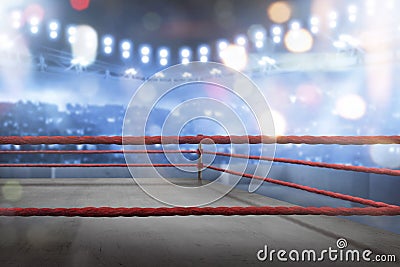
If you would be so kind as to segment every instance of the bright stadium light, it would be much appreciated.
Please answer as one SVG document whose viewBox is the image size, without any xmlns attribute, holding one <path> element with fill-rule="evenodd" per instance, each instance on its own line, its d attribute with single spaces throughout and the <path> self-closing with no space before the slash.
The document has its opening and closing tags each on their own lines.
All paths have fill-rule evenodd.
<svg viewBox="0 0 400 267">
<path fill-rule="evenodd" d="M 131 43 L 128 41 L 124 41 L 121 43 L 121 47 L 123 51 L 124 50 L 127 51 L 131 49 Z"/>
<path fill-rule="evenodd" d="M 32 34 L 36 34 L 40 31 L 39 30 L 38 26 L 34 25 L 36 26 L 31 26 L 30 30 Z"/>
<path fill-rule="evenodd" d="M 182 58 L 182 59 L 181 63 L 185 65 L 189 63 L 190 62 L 188 58 Z"/>
<path fill-rule="evenodd" d="M 256 41 L 255 45 L 257 49 L 258 47 L 259 49 L 264 47 L 264 42 L 262 41 Z"/>
<path fill-rule="evenodd" d="M 39 19 L 38 17 L 34 16 L 30 18 L 29 22 L 32 26 L 36 26 L 39 25 L 40 20 Z"/>
<path fill-rule="evenodd" d="M 241 46 L 245 46 L 247 42 L 247 40 L 245 36 L 243 35 L 239 35 L 236 39 L 236 44 Z"/>
<path fill-rule="evenodd" d="M 145 55 L 141 57 L 142 64 L 143 63 L 145 64 L 149 63 L 150 59 L 149 56 Z"/>
<path fill-rule="evenodd" d="M 293 21 L 290 25 L 290 29 L 293 30 L 298 30 L 302 27 L 301 26 L 300 22 L 296 21 Z"/>
<path fill-rule="evenodd" d="M 141 47 L 140 52 L 142 55 L 148 56 L 150 53 L 150 47 L 146 45 L 145 45 Z"/>
<path fill-rule="evenodd" d="M 70 26 L 67 28 L 67 32 L 69 36 L 71 36 L 75 35 L 77 31 L 76 26 Z"/>
<path fill-rule="evenodd" d="M 166 66 L 168 64 L 169 54 L 170 54 L 169 49 L 165 47 L 160 47 L 162 48 L 159 48 L 158 52 L 159 58 L 159 62 L 161 66 Z"/>
<path fill-rule="evenodd" d="M 55 21 L 53 21 L 49 23 L 49 29 L 52 31 L 57 31 L 59 28 L 59 24 Z"/>
<path fill-rule="evenodd" d="M 105 46 L 104 49 L 104 53 L 107 54 L 111 54 L 112 52 L 112 47 L 110 46 Z"/>
<path fill-rule="evenodd" d="M 124 51 L 122 52 L 122 56 L 125 60 L 126 59 L 130 58 L 131 54 L 129 51 Z"/>
<path fill-rule="evenodd" d="M 208 57 L 203 55 L 203 56 L 200 57 L 200 61 L 203 62 L 207 62 L 208 61 Z"/>
<path fill-rule="evenodd" d="M 279 26 L 276 25 L 272 27 L 272 34 L 275 36 L 281 35 L 282 33 L 282 28 Z"/>
<path fill-rule="evenodd" d="M 217 47 L 219 51 L 226 49 L 228 46 L 228 42 L 225 40 L 220 40 L 219 42 L 218 40 Z"/>
<path fill-rule="evenodd" d="M 188 48 L 184 48 L 182 49 L 181 50 L 181 57 L 185 58 L 189 58 L 190 54 L 191 54 L 189 49 Z"/>
<path fill-rule="evenodd" d="M 162 66 L 166 66 L 168 64 L 168 60 L 165 58 L 161 58 L 160 61 L 160 65 Z"/>
<path fill-rule="evenodd" d="M 281 42 L 281 37 L 279 36 L 274 36 L 273 38 L 273 42 L 276 43 L 276 44 Z"/>
<path fill-rule="evenodd" d="M 200 46 L 199 50 L 199 54 L 203 56 L 206 55 L 208 55 L 209 51 L 209 48 L 207 46 L 203 45 L 201 46 Z"/>
<path fill-rule="evenodd" d="M 103 44 L 106 46 L 112 46 L 114 41 L 112 37 L 111 36 L 107 36 L 103 38 Z"/>
<path fill-rule="evenodd" d="M 58 33 L 55 31 L 51 31 L 49 35 L 51 39 L 56 39 L 58 37 Z"/>
<path fill-rule="evenodd" d="M 162 58 L 167 58 L 169 56 L 169 52 L 168 49 L 164 48 L 161 48 L 159 51 L 159 56 Z"/>
</svg>

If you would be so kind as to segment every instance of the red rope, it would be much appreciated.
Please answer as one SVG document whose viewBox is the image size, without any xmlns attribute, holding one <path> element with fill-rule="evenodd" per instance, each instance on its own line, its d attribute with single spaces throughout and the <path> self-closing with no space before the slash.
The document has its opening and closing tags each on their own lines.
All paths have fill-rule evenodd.
<svg viewBox="0 0 400 267">
<path fill-rule="evenodd" d="M 280 206 L 276 207 L 265 206 L 261 207 L 178 207 L 142 208 L 136 207 L 130 208 L 122 207 L 118 208 L 108 207 L 95 207 L 73 208 L 0 208 L 0 216 L 54 216 L 77 217 L 135 217 L 164 216 L 187 216 L 216 215 L 231 216 L 238 215 L 242 216 L 247 215 L 313 215 L 342 216 L 360 215 L 381 216 L 393 216 L 400 215 L 400 207 L 382 207 L 376 208 L 372 207 L 358 208 L 351 208 L 311 207 L 306 207 L 294 206 L 290 207 Z"/>
<path fill-rule="evenodd" d="M 262 143 L 267 144 L 271 144 L 275 143 L 282 144 L 286 144 L 290 143 L 297 144 L 327 144 L 350 145 L 383 144 L 400 144 L 400 136 L 279 136 L 275 137 L 271 136 L 207 136 L 200 135 L 196 136 L 134 136 L 123 137 L 119 136 L 0 136 L 0 144 L 17 144 L 15 145 L 29 144 L 33 145 L 38 144 L 100 144 L 135 145 L 170 144 L 199 144 L 202 140 L 205 144 L 209 143 L 224 144 L 258 144 Z M 210 139 L 211 141 L 202 139 Z"/>
<path fill-rule="evenodd" d="M 281 158 L 276 158 L 270 157 L 249 155 L 229 153 L 203 151 L 204 154 L 208 154 L 215 155 L 232 157 L 248 159 L 262 160 L 278 162 L 293 164 L 305 165 L 315 167 L 329 168 L 333 169 L 354 171 L 359 172 L 371 173 L 389 175 L 400 176 L 400 170 L 395 170 L 382 168 L 378 168 L 359 166 L 325 163 L 300 160 Z"/>
<path fill-rule="evenodd" d="M 120 154 L 125 153 L 129 154 L 138 153 L 159 154 L 170 153 L 197 153 L 197 150 L 0 150 L 0 154 Z"/>
<path fill-rule="evenodd" d="M 197 164 L 137 164 L 139 163 L 131 164 L 118 164 L 94 163 L 84 164 L 80 163 L 76 164 L 51 163 L 47 164 L 41 163 L 37 164 L 35 163 L 3 163 L 5 164 L 0 164 L 0 167 L 56 167 L 60 168 L 69 167 L 197 167 Z"/>
<path fill-rule="evenodd" d="M 341 199 L 358 203 L 375 207 L 396 207 L 395 205 L 391 205 L 381 202 L 377 202 L 372 200 L 366 199 L 329 191 L 314 188 L 289 182 L 267 178 L 255 175 L 248 174 L 220 168 L 212 166 L 207 166 L 207 168 L 231 174 L 248 178 L 252 178 L 265 181 L 267 182 L 299 189 L 318 194 L 329 196 L 335 198 Z"/>
</svg>

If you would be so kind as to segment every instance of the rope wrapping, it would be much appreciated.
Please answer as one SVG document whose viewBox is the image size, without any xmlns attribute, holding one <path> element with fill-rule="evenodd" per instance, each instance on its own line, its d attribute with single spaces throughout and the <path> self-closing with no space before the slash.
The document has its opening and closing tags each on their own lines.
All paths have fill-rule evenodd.
<svg viewBox="0 0 400 267">
<path fill-rule="evenodd" d="M 275 137 L 271 136 L 209 136 L 200 135 L 196 136 L 129 136 L 125 137 L 117 136 L 0 136 L 0 144 L 10 144 L 19 145 L 28 144 L 32 145 L 45 144 L 95 144 L 138 145 L 169 144 L 198 144 L 201 142 L 204 144 L 262 144 L 271 144 L 275 143 L 280 144 L 311 144 L 309 145 L 322 144 L 353 145 L 384 144 L 400 144 L 400 136 L 279 136 Z"/>
<path fill-rule="evenodd" d="M 261 207 L 176 207 L 144 208 L 134 207 L 130 208 L 124 207 L 115 208 L 111 207 L 94 207 L 72 208 L 0 208 L 0 216 L 22 216 L 26 217 L 33 216 L 53 216 L 76 217 L 139 217 L 162 216 L 189 216 L 218 215 L 227 216 L 268 215 L 316 215 L 339 216 L 367 215 L 374 216 L 393 216 L 400 215 L 400 207 L 388 207 L 344 208 L 318 207 L 306 207 L 296 206 L 290 207 L 280 206 L 276 207 L 265 206 Z"/>
</svg>

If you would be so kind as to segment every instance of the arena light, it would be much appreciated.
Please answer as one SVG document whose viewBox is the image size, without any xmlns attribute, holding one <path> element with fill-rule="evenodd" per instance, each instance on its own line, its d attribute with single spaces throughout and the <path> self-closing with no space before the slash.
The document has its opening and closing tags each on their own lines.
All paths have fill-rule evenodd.
<svg viewBox="0 0 400 267">
<path fill-rule="evenodd" d="M 168 60 L 165 58 L 161 58 L 160 61 L 160 65 L 162 66 L 166 66 L 168 64 Z"/>
<path fill-rule="evenodd" d="M 274 36 L 273 38 L 273 42 L 277 44 L 281 42 L 281 37 L 279 36 Z"/>
<path fill-rule="evenodd" d="M 76 41 L 76 37 L 77 29 L 75 25 L 70 25 L 72 26 L 68 26 L 66 32 L 67 32 L 68 40 L 69 43 L 72 44 Z"/>
<path fill-rule="evenodd" d="M 103 50 L 106 55 L 110 55 L 113 51 L 114 42 L 114 38 L 110 35 L 105 35 L 102 40 L 103 48 Z"/>
<path fill-rule="evenodd" d="M 208 46 L 206 45 L 200 45 L 198 49 L 198 53 L 199 59 L 201 62 L 206 62 L 208 61 L 208 57 L 210 50 Z"/>
<path fill-rule="evenodd" d="M 60 25 L 59 24 L 57 21 L 51 21 L 48 25 L 49 35 L 50 39 L 54 39 L 53 40 L 58 38 L 59 34 Z"/>
<path fill-rule="evenodd" d="M 255 47 L 259 49 L 264 47 L 264 42 L 262 41 L 256 41 L 255 43 Z"/>
<path fill-rule="evenodd" d="M 122 58 L 127 59 L 129 59 L 131 55 L 132 54 L 128 51 L 123 51 L 122 54 Z"/>
<path fill-rule="evenodd" d="M 22 25 L 22 12 L 19 10 L 15 10 L 11 12 L 12 27 L 15 29 L 19 29 Z"/>
<path fill-rule="evenodd" d="M 31 26 L 30 28 L 30 32 L 33 34 L 37 34 L 39 31 L 39 30 L 38 26 Z"/>
<path fill-rule="evenodd" d="M 200 59 L 201 62 L 207 62 L 208 61 L 208 57 L 206 56 L 201 56 Z"/>
<path fill-rule="evenodd" d="M 275 25 L 276 26 L 273 26 L 271 31 L 273 32 L 271 33 L 275 36 L 283 34 L 282 33 L 282 28 L 279 26 Z"/>
<path fill-rule="evenodd" d="M 159 48 L 158 52 L 159 58 L 159 62 L 161 66 L 166 66 L 168 64 L 168 60 L 170 55 L 169 49 L 165 48 L 167 47 L 162 47 L 160 48 Z"/>
<path fill-rule="evenodd" d="M 114 37 L 109 36 L 105 36 L 103 39 L 103 44 L 106 46 L 112 46 L 114 41 L 113 38 Z"/>
<path fill-rule="evenodd" d="M 240 35 L 236 37 L 236 41 L 235 41 L 237 45 L 244 46 L 247 44 L 247 39 L 244 35 Z"/>
<path fill-rule="evenodd" d="M 145 55 L 141 57 L 141 62 L 145 64 L 149 63 L 150 59 L 149 56 Z"/>
<path fill-rule="evenodd" d="M 220 41 L 218 43 L 218 49 L 221 50 L 225 49 L 228 45 L 228 42 L 224 40 Z"/>
<path fill-rule="evenodd" d="M 89 65 L 95 62 L 97 54 L 98 44 L 98 35 L 95 29 L 88 25 L 78 25 L 73 32 L 74 35 L 70 37 L 74 37 L 74 41 L 71 45 L 72 52 L 73 58 L 79 60 L 79 65 L 84 66 Z"/>
<path fill-rule="evenodd" d="M 286 34 L 284 38 L 284 42 L 286 47 L 290 52 L 297 53 L 303 53 L 309 51 L 312 47 L 314 42 L 313 37 L 307 30 L 302 28 L 302 29 L 293 30 L 289 30 Z"/>
<path fill-rule="evenodd" d="M 59 38 L 58 37 L 58 33 L 56 31 L 52 31 L 49 33 L 49 37 L 54 40 L 55 39 Z"/>
<path fill-rule="evenodd" d="M 294 22 L 291 22 L 290 27 L 291 30 L 298 30 L 302 27 L 301 26 L 300 22 L 296 21 L 292 21 Z"/>
<path fill-rule="evenodd" d="M 112 47 L 109 46 L 105 46 L 104 49 L 104 53 L 108 55 L 112 53 Z"/>
<path fill-rule="evenodd" d="M 140 50 L 140 53 L 145 56 L 148 56 L 150 54 L 151 50 L 149 46 L 147 45 L 143 45 Z"/>
<path fill-rule="evenodd" d="M 139 50 L 139 51 L 141 55 L 141 62 L 144 64 L 146 64 L 150 62 L 151 51 L 151 47 L 148 45 L 142 45 Z"/>
<path fill-rule="evenodd" d="M 337 26 L 337 20 L 338 16 L 336 12 L 334 11 L 333 11 L 329 13 L 329 27 L 332 28 L 336 28 Z"/>
<path fill-rule="evenodd" d="M 161 48 L 159 51 L 159 56 L 162 58 L 167 58 L 169 56 L 169 52 L 168 49 L 164 48 Z"/>
<path fill-rule="evenodd" d="M 349 5 L 348 8 L 348 18 L 350 22 L 355 22 L 357 18 L 357 7 L 354 5 Z"/>
<path fill-rule="evenodd" d="M 243 70 L 247 65 L 247 63 L 248 59 L 246 50 L 243 46 L 235 45 L 229 45 L 227 48 L 221 51 L 221 58 L 224 64 L 236 70 Z"/>
<path fill-rule="evenodd" d="M 199 54 L 205 56 L 206 54 L 207 56 L 209 52 L 209 48 L 205 45 L 203 45 L 199 47 Z"/>
<path fill-rule="evenodd" d="M 227 40 L 221 39 L 223 40 L 218 40 L 217 43 L 217 49 L 219 57 L 221 57 L 221 51 L 227 48 L 229 43 L 228 42 Z"/>
<path fill-rule="evenodd" d="M 181 59 L 181 63 L 186 65 L 187 64 L 190 62 L 191 54 L 192 54 L 190 49 L 186 47 L 182 48 L 181 47 L 180 53 Z"/>
<path fill-rule="evenodd" d="M 188 58 L 190 55 L 191 54 L 190 49 L 186 48 L 182 48 L 181 51 L 181 57 L 186 58 Z"/>
<path fill-rule="evenodd" d="M 49 28 L 51 31 L 55 31 L 59 30 L 59 26 L 58 22 L 54 21 L 53 21 L 49 23 Z"/>
<path fill-rule="evenodd" d="M 314 16 L 313 15 L 310 19 L 310 31 L 314 34 L 318 33 L 319 31 L 319 27 L 320 21 L 318 17 Z"/>
<path fill-rule="evenodd" d="M 131 49 L 131 45 L 132 46 L 130 41 L 123 41 L 122 40 L 121 45 L 122 50 L 127 51 L 129 51 Z"/>
<path fill-rule="evenodd" d="M 260 49 L 264 47 L 264 43 L 267 37 L 267 33 L 265 28 L 261 25 L 256 24 L 258 25 L 253 25 L 249 27 L 248 34 L 256 49 Z"/>
<path fill-rule="evenodd" d="M 121 50 L 121 55 L 124 60 L 129 59 L 131 57 L 133 44 L 132 43 L 130 40 L 122 40 L 120 44 Z"/>
</svg>

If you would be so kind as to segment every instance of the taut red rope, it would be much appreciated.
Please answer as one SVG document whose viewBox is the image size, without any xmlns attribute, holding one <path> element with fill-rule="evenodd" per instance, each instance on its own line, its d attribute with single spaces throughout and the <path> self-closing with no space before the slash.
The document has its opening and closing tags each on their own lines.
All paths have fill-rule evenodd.
<svg viewBox="0 0 400 267">
<path fill-rule="evenodd" d="M 185 216 L 220 215 L 224 216 L 265 215 L 313 215 L 342 216 L 362 215 L 379 216 L 393 216 L 400 215 L 400 207 L 388 207 L 344 208 L 318 207 L 306 207 L 294 206 L 290 207 L 280 206 L 276 207 L 264 206 L 262 207 L 178 207 L 142 208 L 136 207 L 130 208 L 122 207 L 118 208 L 108 207 L 95 207 L 73 208 L 0 208 L 0 216 L 54 216 L 77 217 L 135 217 L 166 216 Z"/>
<path fill-rule="evenodd" d="M 400 215 L 400 207 L 384 203 L 343 194 L 314 188 L 289 182 L 228 170 L 208 165 L 207 168 L 248 178 L 252 178 L 276 184 L 290 187 L 349 201 L 371 206 L 363 208 L 300 207 L 299 206 L 287 207 L 201 207 L 145 208 L 135 207 L 131 208 L 95 207 L 71 208 L 0 208 L 0 216 L 48 216 L 113 217 L 124 216 L 129 217 L 136 216 L 140 217 L 157 216 L 220 215 L 226 216 L 241 215 L 323 215 L 334 216 L 341 215 L 345 216 L 356 215 L 389 216 Z M 32 145 L 43 144 L 115 144 L 119 145 L 188 144 L 213 143 L 220 144 L 270 144 L 274 143 L 283 144 L 291 143 L 300 144 L 328 144 L 351 145 L 380 144 L 400 144 L 400 136 L 280 136 L 276 137 L 266 136 L 199 136 L 162 136 L 143 137 L 99 136 L 95 137 L 89 136 L 27 136 L 23 137 L 15 136 L 0 136 L 0 144 Z M 186 150 L 182 151 L 174 150 L 79 150 L 55 151 L 51 150 L 25 151 L 1 151 L 2 154 L 89 154 L 116 153 L 197 153 L 200 157 L 203 153 L 242 158 L 273 161 L 329 168 L 378 173 L 382 174 L 399 175 L 400 171 L 338 164 L 319 163 L 307 161 L 244 155 L 215 152 L 206 152 L 199 148 L 198 150 Z M 0 164 L 0 167 L 141 167 L 196 167 L 200 170 L 203 165 L 200 160 L 197 164 L 66 164 L 27 164 L 23 163 L 15 164 Z"/>
<path fill-rule="evenodd" d="M 142 153 L 156 154 L 173 153 L 198 153 L 197 150 L 0 150 L 0 154 L 121 154 L 125 153 L 129 154 Z"/>
<path fill-rule="evenodd" d="M 383 144 L 400 144 L 400 136 L 279 136 L 275 137 L 269 136 L 207 136 L 200 135 L 196 136 L 147 136 L 143 137 L 129 136 L 125 137 L 117 136 L 0 136 L 0 144 L 13 144 L 17 145 L 28 144 L 32 145 L 43 144 L 99 144 L 136 145 L 171 144 L 198 144 L 202 142 L 206 144 L 214 143 L 219 144 L 271 144 L 275 143 L 280 144 L 327 144 L 350 145 Z"/>
<path fill-rule="evenodd" d="M 126 164 L 117 164 L 97 163 L 87 163 L 89 164 L 81 163 L 72 164 L 66 163 L 67 164 L 61 163 L 37 163 L 39 164 L 33 163 L 3 163 L 5 164 L 0 164 L 0 167 L 56 167 L 60 168 L 75 167 L 197 167 L 197 164 L 142 164 L 138 163 Z"/>
<path fill-rule="evenodd" d="M 248 155 L 229 153 L 217 152 L 203 151 L 204 154 L 218 155 L 223 156 L 233 157 L 246 159 L 250 159 L 270 161 L 286 163 L 311 166 L 313 167 L 332 168 L 330 169 L 344 170 L 360 172 L 380 174 L 396 176 L 400 176 L 400 170 L 394 170 L 390 169 L 369 167 L 348 165 L 341 164 L 337 164 L 318 162 L 281 158 L 277 158 L 261 156 Z"/>
<path fill-rule="evenodd" d="M 274 179 L 270 178 L 265 178 L 260 176 L 237 172 L 236 171 L 228 170 L 212 166 L 207 166 L 207 168 L 231 174 L 248 178 L 252 178 L 260 180 L 267 182 L 299 189 L 310 192 L 324 195 L 340 199 L 354 202 L 375 207 L 396 207 L 398 206 L 388 204 L 381 202 L 377 202 L 372 200 L 355 197 L 348 195 L 333 192 L 314 188 L 289 182 Z"/>
</svg>

